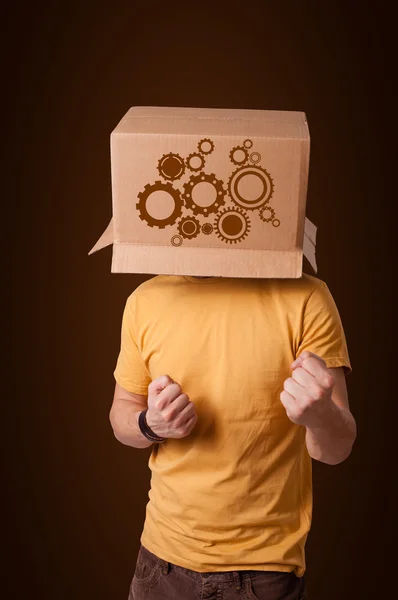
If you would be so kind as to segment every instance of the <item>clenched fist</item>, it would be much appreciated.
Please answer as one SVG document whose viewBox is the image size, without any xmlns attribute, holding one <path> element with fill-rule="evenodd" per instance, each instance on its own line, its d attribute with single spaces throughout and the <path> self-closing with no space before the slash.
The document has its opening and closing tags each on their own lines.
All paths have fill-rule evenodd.
<svg viewBox="0 0 398 600">
<path fill-rule="evenodd" d="M 288 418 L 294 423 L 308 427 L 316 427 L 322 424 L 334 405 L 332 398 L 332 393 L 334 385 L 334 378 L 328 371 L 325 361 L 317 355 L 309 351 L 305 351 L 290 365 L 293 370 L 292 376 L 284 381 L 284 388 L 280 395 L 280 399 L 286 411 Z"/>
<path fill-rule="evenodd" d="M 190 401 L 188 395 L 182 392 L 180 385 L 167 375 L 162 375 L 151 382 L 148 387 L 148 410 L 146 416 L 146 420 L 148 425 L 153 432 L 159 436 L 167 438 L 184 438 L 190 434 L 197 421 L 197 416 L 194 404 Z"/>
</svg>

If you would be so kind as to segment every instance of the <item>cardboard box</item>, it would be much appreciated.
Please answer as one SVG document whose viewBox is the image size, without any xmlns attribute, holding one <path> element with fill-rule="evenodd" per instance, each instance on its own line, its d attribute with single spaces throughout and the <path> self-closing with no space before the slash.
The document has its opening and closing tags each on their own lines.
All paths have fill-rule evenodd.
<svg viewBox="0 0 398 600">
<path fill-rule="evenodd" d="M 113 217 L 106 230 L 89 254 L 113 243 L 112 272 L 260 278 L 297 278 L 302 276 L 303 251 L 316 272 L 315 251 L 316 227 L 305 217 L 310 145 L 310 137 L 305 113 L 296 111 L 284 111 L 171 107 L 131 107 L 111 134 L 111 161 Z"/>
</svg>

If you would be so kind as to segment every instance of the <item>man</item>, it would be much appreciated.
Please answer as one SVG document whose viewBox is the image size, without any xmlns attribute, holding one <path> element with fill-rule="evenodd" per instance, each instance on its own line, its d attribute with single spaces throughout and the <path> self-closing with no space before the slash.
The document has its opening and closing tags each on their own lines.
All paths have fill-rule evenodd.
<svg viewBox="0 0 398 600">
<path fill-rule="evenodd" d="M 148 464 L 152 474 L 145 521 L 135 571 L 130 588 L 129 600 L 184 600 L 219 599 L 294 600 L 306 598 L 304 549 L 312 519 L 312 458 L 333 466 L 349 457 L 356 435 L 356 423 L 349 409 L 345 377 L 352 370 L 340 316 L 326 283 L 305 273 L 300 279 L 252 279 L 159 275 L 143 283 L 128 297 L 123 315 L 120 352 L 114 373 L 116 384 L 110 419 L 117 440 L 138 449 L 154 445 Z M 147 409 L 145 430 L 138 416 Z"/>
</svg>

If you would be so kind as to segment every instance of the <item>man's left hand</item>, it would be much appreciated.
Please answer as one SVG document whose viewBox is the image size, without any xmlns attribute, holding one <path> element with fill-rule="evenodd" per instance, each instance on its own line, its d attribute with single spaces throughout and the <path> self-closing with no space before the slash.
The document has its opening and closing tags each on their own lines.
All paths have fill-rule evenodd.
<svg viewBox="0 0 398 600">
<path fill-rule="evenodd" d="M 284 381 L 284 389 L 280 395 L 280 399 L 286 411 L 288 418 L 294 423 L 308 427 L 322 427 L 333 408 L 332 392 L 334 385 L 334 379 L 328 371 L 324 360 L 312 352 L 304 351 L 291 365 L 293 375 Z"/>
</svg>

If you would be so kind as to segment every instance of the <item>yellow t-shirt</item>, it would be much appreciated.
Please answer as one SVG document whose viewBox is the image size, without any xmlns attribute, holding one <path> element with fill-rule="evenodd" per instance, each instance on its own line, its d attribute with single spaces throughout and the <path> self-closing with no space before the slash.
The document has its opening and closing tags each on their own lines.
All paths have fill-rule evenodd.
<svg viewBox="0 0 398 600">
<path fill-rule="evenodd" d="M 151 484 L 141 542 L 150 551 L 162 559 L 196 571 L 264 570 L 293 571 L 300 578 L 306 569 L 304 548 L 312 520 L 312 466 L 305 442 L 305 428 L 290 421 L 280 400 L 284 380 L 291 376 L 290 364 L 305 349 L 324 358 L 328 367 L 343 366 L 347 375 L 351 370 L 345 336 L 337 307 L 324 281 L 304 273 L 301 279 L 250 279 L 217 277 L 201 279 L 190 276 L 158 275 L 140 285 L 127 299 L 122 322 L 121 347 L 114 375 L 117 382 L 128 391 L 146 395 L 149 382 L 165 373 L 177 382 L 195 405 L 199 419 L 189 436 L 153 445 L 148 465 L 151 471 Z"/>
</svg>

